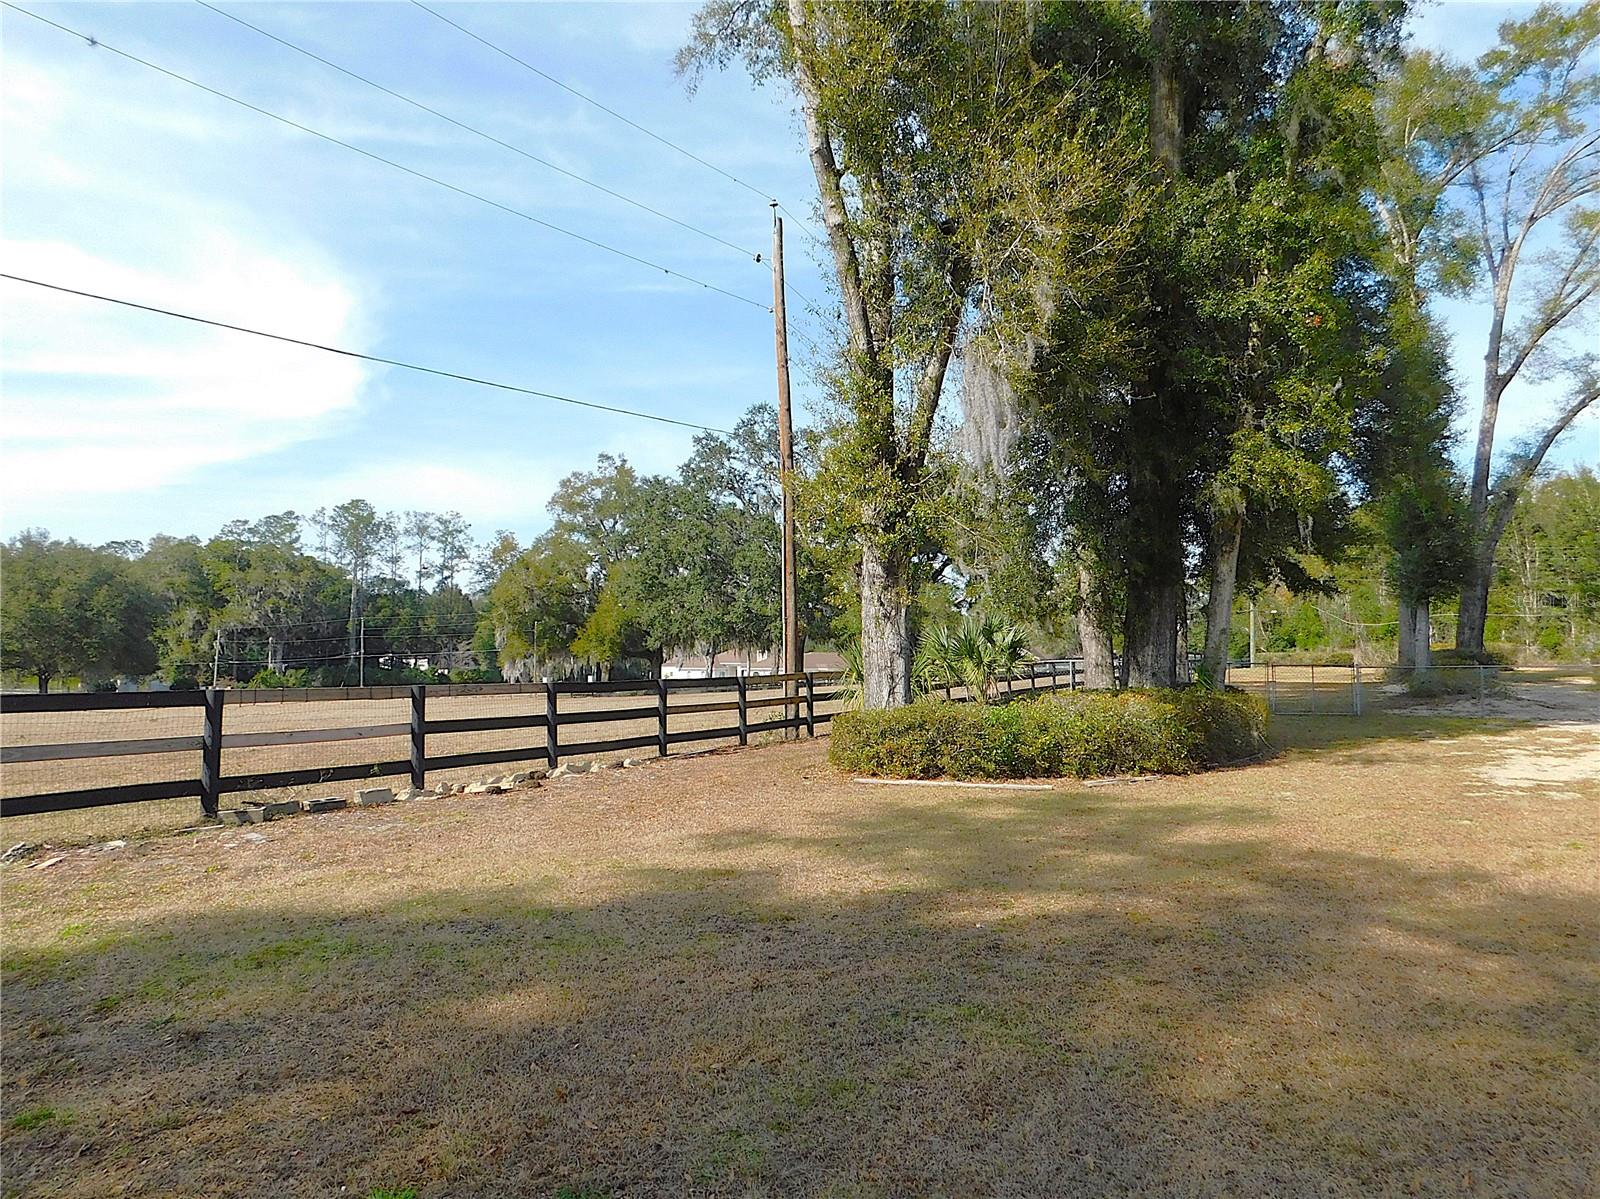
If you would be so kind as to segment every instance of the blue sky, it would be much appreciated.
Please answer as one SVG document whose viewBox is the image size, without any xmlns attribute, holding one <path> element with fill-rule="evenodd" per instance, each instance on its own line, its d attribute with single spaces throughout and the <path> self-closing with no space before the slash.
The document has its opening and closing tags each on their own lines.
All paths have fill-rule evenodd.
<svg viewBox="0 0 1600 1199">
<path fill-rule="evenodd" d="M 464 133 L 193 4 L 28 4 L 54 20 L 346 141 L 758 302 L 748 305 L 666 276 L 285 127 L 5 10 L 0 23 L 0 268 L 327 343 L 723 427 L 774 392 L 767 267 Z M 4 362 L 0 385 L 4 533 L 35 525 L 85 540 L 213 531 L 228 519 L 365 497 L 384 508 L 460 509 L 483 537 L 501 526 L 535 534 L 554 482 L 602 452 L 624 453 L 644 470 L 670 470 L 685 456 L 692 433 L 359 363 L 0 283 Z M 407 4 L 234 4 L 218 1 L 259 26 L 523 148 L 754 251 L 768 249 L 771 216 L 763 199 L 635 131 Z M 783 201 L 813 225 L 811 178 L 787 95 L 753 88 L 739 72 L 707 77 L 692 99 L 670 68 L 693 11 L 687 4 L 449 4 L 450 17 Z M 1508 5 L 1443 5 L 1422 15 L 1419 40 L 1466 54 L 1485 48 Z M 789 282 L 818 301 L 829 294 L 815 244 L 790 224 Z M 1484 314 L 1469 303 L 1448 307 L 1462 381 L 1474 381 Z M 801 332 L 822 339 L 824 323 L 801 304 L 790 307 L 802 421 L 810 394 Z M 1530 425 L 1551 399 L 1531 392 L 1509 399 L 1502 442 Z M 1592 417 L 1560 449 L 1562 462 L 1600 461 L 1600 434 Z"/>
</svg>

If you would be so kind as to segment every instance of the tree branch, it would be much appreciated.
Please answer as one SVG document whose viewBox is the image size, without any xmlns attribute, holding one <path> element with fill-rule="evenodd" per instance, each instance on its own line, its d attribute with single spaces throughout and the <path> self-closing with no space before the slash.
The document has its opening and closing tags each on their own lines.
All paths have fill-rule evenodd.
<svg viewBox="0 0 1600 1199">
<path fill-rule="evenodd" d="M 873 371 L 879 370 L 879 355 L 868 314 L 860 264 L 849 231 L 849 218 L 841 182 L 842 177 L 821 112 L 821 92 L 807 62 L 809 35 L 806 0 L 788 0 L 789 19 L 794 43 L 796 81 L 802 97 L 802 107 L 809 154 L 817 180 L 830 246 L 834 257 L 854 347 Z"/>
</svg>

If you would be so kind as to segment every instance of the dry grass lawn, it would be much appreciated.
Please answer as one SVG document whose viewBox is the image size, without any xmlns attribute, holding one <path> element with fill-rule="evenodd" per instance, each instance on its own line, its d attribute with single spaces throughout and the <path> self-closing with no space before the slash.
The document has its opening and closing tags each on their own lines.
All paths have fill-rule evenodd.
<svg viewBox="0 0 1600 1199">
<path fill-rule="evenodd" d="M 1581 764 L 1600 747 L 1600 725 L 1517 726 L 1383 716 L 1279 723 L 1288 751 L 1265 764 L 1190 778 L 1024 790 L 855 785 L 826 766 L 823 743 L 779 745 L 561 781 L 513 796 L 432 801 L 281 823 L 137 843 L 122 852 L 74 853 L 49 870 L 4 867 L 4 1193 L 31 1196 L 366 1196 L 382 1188 L 435 1196 L 825 1195 L 830 1196 L 1582 1196 L 1596 1194 L 1600 1024 L 1600 780 Z"/>
</svg>

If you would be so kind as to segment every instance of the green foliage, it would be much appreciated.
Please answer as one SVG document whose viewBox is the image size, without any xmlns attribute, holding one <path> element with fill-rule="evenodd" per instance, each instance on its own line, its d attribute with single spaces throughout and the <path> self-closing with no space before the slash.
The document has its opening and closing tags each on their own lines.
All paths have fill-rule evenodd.
<svg viewBox="0 0 1600 1199">
<path fill-rule="evenodd" d="M 53 677 L 76 675 L 99 682 L 118 674 L 141 675 L 155 668 L 155 652 L 151 639 L 160 601 L 121 555 L 70 541 L 54 541 L 42 530 L 28 530 L 0 546 L 0 571 L 4 585 L 0 597 L 0 660 L 7 671 L 37 677 L 41 692 Z"/>
<path fill-rule="evenodd" d="M 925 630 L 919 643 L 914 666 L 914 680 L 919 690 L 924 692 L 953 687 L 965 688 L 969 696 L 981 703 L 990 702 L 998 693 L 1000 681 L 1015 674 L 1027 655 L 1026 635 L 1015 626 L 1006 624 L 993 615 L 969 613 L 956 622 L 936 624 Z"/>
<path fill-rule="evenodd" d="M 844 712 L 835 717 L 830 738 L 829 760 L 841 769 L 883 777 L 981 779 L 1110 775 L 1132 773 L 1183 773 L 1240 760 L 1260 752 L 1265 744 L 1266 710 L 1260 699 L 1239 693 L 1192 689 L 1180 691 L 1085 692 L 998 705 L 963 704 L 927 698 L 897 710 Z"/>
<path fill-rule="evenodd" d="M 253 689 L 297 688 L 315 685 L 315 677 L 311 671 L 303 669 L 294 669 L 286 672 L 267 670 L 260 671 L 249 680 L 246 686 Z"/>
</svg>

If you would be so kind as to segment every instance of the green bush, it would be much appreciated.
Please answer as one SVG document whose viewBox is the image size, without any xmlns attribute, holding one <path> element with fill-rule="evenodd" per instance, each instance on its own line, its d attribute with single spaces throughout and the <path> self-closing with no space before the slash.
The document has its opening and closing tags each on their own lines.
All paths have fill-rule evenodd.
<svg viewBox="0 0 1600 1199">
<path fill-rule="evenodd" d="M 1178 691 L 1085 692 L 1029 699 L 1001 705 L 958 703 L 932 698 L 888 711 L 848 711 L 833 719 L 829 754 L 834 766 L 857 773 L 884 777 L 986 779 L 1152 773 L 1183 773 L 1252 756 L 1263 748 L 1267 714 L 1263 702 L 1237 691 L 1217 692 L 1197 688 Z"/>
<path fill-rule="evenodd" d="M 1514 663 L 1515 654 L 1502 649 L 1486 647 L 1484 651 L 1478 652 L 1452 648 L 1434 649 L 1430 654 L 1431 665 L 1439 666 L 1456 666 L 1479 665 L 1498 667 L 1510 666 Z"/>
<path fill-rule="evenodd" d="M 280 672 L 268 669 L 263 669 L 250 679 L 246 686 L 252 689 L 304 688 L 312 685 L 311 671 L 301 668 L 295 668 L 284 672 Z"/>
<path fill-rule="evenodd" d="M 1256 659 L 1258 663 L 1278 665 L 1352 666 L 1354 662 L 1354 651 L 1346 649 L 1317 649 L 1259 653 Z"/>
</svg>

